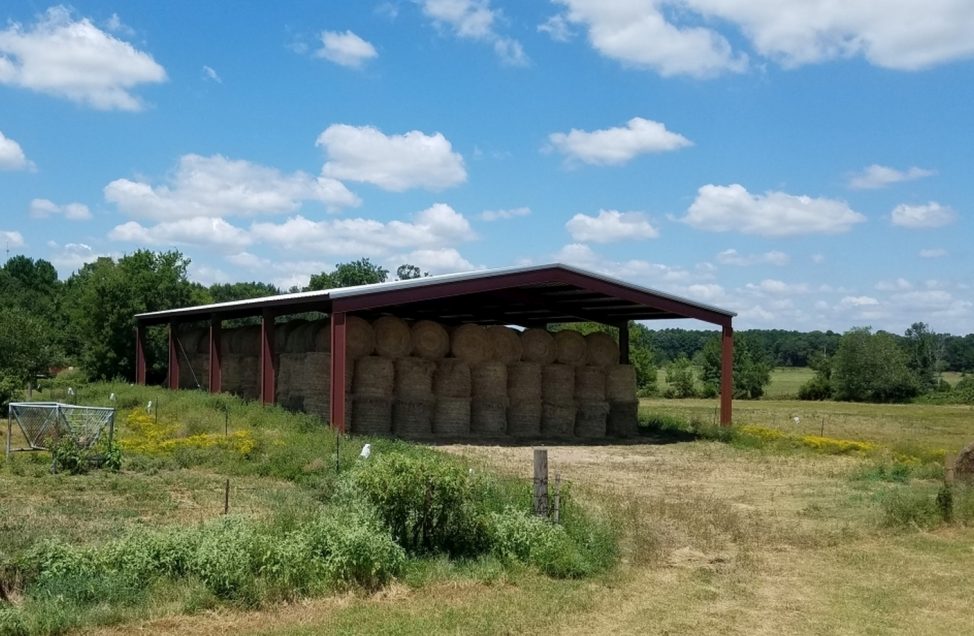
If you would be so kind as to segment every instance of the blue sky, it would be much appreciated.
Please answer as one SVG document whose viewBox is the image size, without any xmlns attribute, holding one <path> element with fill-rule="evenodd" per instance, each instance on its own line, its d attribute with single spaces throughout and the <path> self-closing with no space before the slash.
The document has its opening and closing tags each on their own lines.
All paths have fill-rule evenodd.
<svg viewBox="0 0 974 636">
<path fill-rule="evenodd" d="M 408 261 L 433 273 L 560 261 L 737 311 L 739 328 L 836 329 L 867 325 L 899 332 L 920 319 L 939 331 L 969 333 L 974 323 L 974 269 L 971 256 L 974 147 L 974 6 L 969 0 L 650 0 L 521 2 L 493 0 L 422 0 L 300 3 L 172 2 L 5 3 L 0 22 L 0 248 L 52 261 L 65 276 L 99 255 L 117 256 L 139 248 L 178 249 L 192 259 L 191 276 L 202 283 L 262 280 L 288 288 L 339 262 L 366 256 L 390 269 Z"/>
</svg>

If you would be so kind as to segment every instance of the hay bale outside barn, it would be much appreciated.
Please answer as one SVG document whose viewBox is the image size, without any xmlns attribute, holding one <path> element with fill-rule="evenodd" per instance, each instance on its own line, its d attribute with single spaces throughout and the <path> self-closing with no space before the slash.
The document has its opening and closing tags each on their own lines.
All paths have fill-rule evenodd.
<svg viewBox="0 0 974 636">
<path fill-rule="evenodd" d="M 599 332 L 594 332 L 585 336 L 586 348 L 586 364 L 594 366 L 605 367 L 619 363 L 620 357 L 619 347 L 614 338 L 607 333 Z"/>
<path fill-rule="evenodd" d="M 585 364 L 588 353 L 585 337 L 581 334 L 572 330 L 563 330 L 555 333 L 554 337 L 556 352 L 556 361 L 562 364 L 576 366 Z"/>
<path fill-rule="evenodd" d="M 395 360 L 395 395 L 398 400 L 413 401 L 420 401 L 433 400 L 433 380 L 437 365 L 434 361 L 418 357 L 404 357 Z"/>
<path fill-rule="evenodd" d="M 492 325 L 485 328 L 488 342 L 489 359 L 508 365 L 518 362 L 522 357 L 522 345 L 519 332 L 509 327 L 501 325 Z"/>
<path fill-rule="evenodd" d="M 521 333 L 522 353 L 522 360 L 539 363 L 544 365 L 554 363 L 557 357 L 557 351 L 553 337 L 547 330 L 538 328 L 530 328 Z"/>
<path fill-rule="evenodd" d="M 508 366 L 508 396 L 513 401 L 536 401 L 540 403 L 542 399 L 542 367 L 539 363 L 529 362 L 519 362 Z"/>
<path fill-rule="evenodd" d="M 375 351 L 377 355 L 390 358 L 400 358 L 410 355 L 413 346 L 410 327 L 400 318 L 392 316 L 383 316 L 374 321 L 372 325 L 375 338 Z"/>
<path fill-rule="evenodd" d="M 624 438 L 634 437 L 638 435 L 638 415 L 639 401 L 633 401 L 631 402 L 609 402 L 609 409 L 606 430 L 607 435 Z"/>
<path fill-rule="evenodd" d="M 574 428 L 575 436 L 583 438 L 600 438 L 606 436 L 608 415 L 610 410 L 609 403 L 602 401 L 582 401 L 577 403 L 577 409 Z"/>
<path fill-rule="evenodd" d="M 630 402 L 636 400 L 636 376 L 634 367 L 630 365 L 615 365 L 606 368 L 606 397 L 609 401 Z"/>
<path fill-rule="evenodd" d="M 433 321 L 427 320 L 419 320 L 411 326 L 412 355 L 428 359 L 437 360 L 445 357 L 450 351 L 450 336 L 445 327 Z"/>
</svg>

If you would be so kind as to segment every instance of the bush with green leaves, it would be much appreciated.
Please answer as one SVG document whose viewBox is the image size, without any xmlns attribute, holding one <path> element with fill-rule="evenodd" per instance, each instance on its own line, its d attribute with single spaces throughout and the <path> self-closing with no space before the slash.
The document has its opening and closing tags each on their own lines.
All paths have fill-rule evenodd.
<svg viewBox="0 0 974 636">
<path fill-rule="evenodd" d="M 491 540 L 493 553 L 504 561 L 517 561 L 534 566 L 546 574 L 558 578 L 578 578 L 591 574 L 595 568 L 563 526 L 556 524 L 520 509 L 509 507 L 502 512 L 491 514 Z"/>
</svg>

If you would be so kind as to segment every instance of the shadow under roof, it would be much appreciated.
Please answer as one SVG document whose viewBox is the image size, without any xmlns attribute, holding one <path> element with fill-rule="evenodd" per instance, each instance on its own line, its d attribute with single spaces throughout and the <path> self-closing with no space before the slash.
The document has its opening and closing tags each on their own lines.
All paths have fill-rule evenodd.
<svg viewBox="0 0 974 636">
<path fill-rule="evenodd" d="M 508 324 L 529 327 L 551 323 L 593 321 L 614 325 L 633 320 L 692 318 L 723 326 L 730 326 L 734 312 L 625 282 L 562 264 L 495 269 L 317 291 L 294 293 L 138 314 L 136 318 L 143 326 L 256 316 L 268 311 L 278 316 L 313 311 L 325 313 L 352 312 L 367 318 L 389 315 L 411 320 L 428 319 L 448 323 Z"/>
</svg>

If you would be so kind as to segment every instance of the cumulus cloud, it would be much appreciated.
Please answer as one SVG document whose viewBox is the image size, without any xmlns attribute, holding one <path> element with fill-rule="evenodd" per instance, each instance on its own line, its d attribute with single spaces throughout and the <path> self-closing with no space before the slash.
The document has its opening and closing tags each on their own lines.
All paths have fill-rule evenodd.
<svg viewBox="0 0 974 636">
<path fill-rule="evenodd" d="M 196 217 L 163 222 L 152 226 L 144 226 L 134 221 L 128 222 L 117 226 L 110 231 L 109 239 L 137 244 L 162 245 L 180 244 L 185 245 L 202 245 L 214 247 L 239 249 L 250 244 L 252 240 L 246 231 L 236 227 L 221 218 L 203 217 Z"/>
<path fill-rule="evenodd" d="M 333 255 L 382 257 L 407 250 L 436 249 L 453 246 L 459 242 L 473 240 L 476 236 L 466 218 L 447 204 L 437 203 L 413 216 L 411 221 L 394 220 L 387 222 L 362 218 L 315 221 L 298 216 L 279 224 L 269 223 L 254 223 L 251 227 L 251 235 L 261 241 L 287 248 L 306 249 Z"/>
<path fill-rule="evenodd" d="M 378 57 L 378 53 L 373 45 L 351 31 L 340 32 L 326 31 L 321 33 L 322 47 L 315 52 L 315 56 L 326 59 L 336 64 L 350 68 L 360 68 L 371 59 Z"/>
<path fill-rule="evenodd" d="M 523 66 L 529 62 L 520 42 L 515 39 L 499 34 L 495 28 L 496 23 L 501 15 L 499 11 L 492 8 L 489 0 L 418 0 L 424 14 L 438 26 L 452 31 L 456 37 L 485 42 L 491 44 L 497 56 L 503 63 L 514 66 Z"/>
<path fill-rule="evenodd" d="M 479 269 L 462 256 L 459 251 L 454 248 L 436 248 L 434 249 L 422 249 L 413 251 L 398 257 L 391 263 L 396 265 L 406 263 L 415 265 L 424 271 L 433 274 L 443 274 L 457 272 L 469 271 Z"/>
<path fill-rule="evenodd" d="M 675 150 L 692 145 L 691 141 L 679 134 L 667 130 L 664 124 L 638 117 L 629 120 L 626 126 L 597 130 L 590 132 L 574 129 L 567 133 L 556 132 L 549 135 L 550 145 L 569 159 L 596 165 L 621 165 L 642 154 L 657 153 Z"/>
<path fill-rule="evenodd" d="M 846 296 L 841 299 L 839 303 L 840 307 L 871 307 L 879 305 L 879 301 L 875 298 L 862 295 L 864 296 Z"/>
<path fill-rule="evenodd" d="M 53 264 L 58 271 L 65 277 L 69 274 L 79 269 L 84 265 L 95 261 L 101 257 L 110 255 L 97 251 L 90 245 L 83 243 L 69 243 L 62 245 L 50 240 L 47 245 L 52 251 L 47 260 Z"/>
<path fill-rule="evenodd" d="M 74 19 L 69 9 L 63 6 L 49 8 L 30 28 L 14 22 L 0 33 L 0 83 L 61 97 L 101 110 L 118 110 L 137 111 L 143 108 L 142 101 L 129 91 L 140 85 L 164 82 L 167 78 L 165 70 L 148 54 L 98 28 L 88 18 Z"/>
<path fill-rule="evenodd" d="M 852 175 L 849 181 L 849 187 L 853 189 L 879 189 L 896 183 L 915 180 L 934 175 L 935 171 L 912 166 L 906 170 L 902 170 L 880 165 L 874 164 L 869 166 L 860 173 Z"/>
<path fill-rule="evenodd" d="M 386 135 L 376 128 L 369 126 L 356 127 L 344 124 L 333 124 L 318 136 L 317 145 L 323 147 L 327 156 L 322 172 L 326 177 L 369 183 L 390 191 L 404 191 L 415 187 L 436 191 L 465 182 L 467 175 L 462 156 L 452 150 L 451 143 L 439 132 L 429 135 L 417 130 L 400 135 Z"/>
<path fill-rule="evenodd" d="M 575 215 L 566 224 L 566 228 L 570 233 L 573 240 L 581 242 L 606 243 L 622 241 L 655 238 L 660 234 L 643 213 L 639 212 L 624 212 L 602 209 L 595 217 L 579 213 Z"/>
<path fill-rule="evenodd" d="M 537 27 L 537 31 L 546 33 L 554 40 L 560 42 L 566 42 L 572 39 L 575 34 L 572 30 L 568 20 L 564 15 L 559 14 L 551 16 L 544 22 Z"/>
<path fill-rule="evenodd" d="M 758 294 L 782 295 L 803 294 L 810 292 L 807 284 L 803 283 L 788 283 L 780 280 L 772 279 L 765 279 L 757 283 L 749 283 L 745 285 L 745 289 Z"/>
<path fill-rule="evenodd" d="M 942 205 L 936 202 L 930 202 L 923 205 L 914 205 L 902 204 L 895 207 L 891 215 L 891 220 L 894 225 L 911 229 L 934 228 L 945 226 L 953 222 L 956 218 L 956 213 L 951 207 Z"/>
<path fill-rule="evenodd" d="M 718 253 L 716 258 L 718 262 L 725 265 L 748 266 L 758 264 L 767 264 L 779 266 L 784 266 L 790 261 L 790 257 L 786 253 L 774 250 L 759 254 L 741 254 L 735 249 L 731 248 Z"/>
<path fill-rule="evenodd" d="M 626 65 L 655 71 L 663 76 L 686 75 L 697 77 L 708 77 L 727 72 L 741 72 L 747 68 L 747 56 L 733 51 L 727 39 L 714 30 L 699 26 L 678 26 L 667 19 L 660 2 L 653 0 L 631 0 L 608 2 L 601 0 L 555 0 L 566 7 L 564 19 L 587 30 L 590 44 L 602 55 Z"/>
<path fill-rule="evenodd" d="M 736 231 L 746 234 L 769 236 L 785 236 L 809 234 L 835 234 L 848 231 L 856 224 L 866 220 L 864 216 L 854 211 L 844 201 L 795 195 L 773 191 L 757 195 L 751 194 L 741 185 L 720 186 L 709 184 L 699 188 L 697 197 L 688 210 L 687 214 L 680 220 L 698 229 L 717 232 Z"/>
<path fill-rule="evenodd" d="M 26 170 L 33 169 L 34 165 L 26 156 L 21 147 L 16 141 L 5 136 L 0 131 L 0 170 Z M 2 66 L 2 58 L 0 58 L 0 66 Z"/>
<path fill-rule="evenodd" d="M 669 289 L 678 286 L 700 284 L 710 276 L 696 274 L 686 269 L 637 259 L 618 261 L 600 255 L 588 245 L 580 243 L 572 243 L 564 246 L 553 255 L 555 261 L 589 270 L 625 280 L 635 281 L 651 286 L 665 286 Z"/>
<path fill-rule="evenodd" d="M 159 220 L 170 220 L 180 218 L 242 216 L 295 212 L 305 201 L 321 203 L 330 211 L 361 204 L 360 200 L 340 182 L 330 178 L 310 176 L 302 172 L 283 174 L 277 169 L 241 160 L 232 160 L 220 155 L 204 156 L 189 154 L 182 157 L 166 184 L 157 185 L 122 178 L 111 182 L 104 189 L 105 198 L 130 216 Z"/>
<path fill-rule="evenodd" d="M 5 249 L 22 247 L 25 243 L 22 235 L 19 231 L 5 230 L 0 230 L 0 240 L 3 244 Z"/>
<path fill-rule="evenodd" d="M 67 219 L 72 220 L 90 220 L 92 216 L 88 206 L 75 202 L 62 205 L 58 205 L 48 199 L 36 198 L 30 202 L 29 213 L 31 217 L 41 219 L 53 216 L 63 216 Z"/>
<path fill-rule="evenodd" d="M 527 216 L 531 214 L 530 208 L 526 207 L 520 207 L 516 208 L 495 210 L 487 210 L 481 213 L 480 216 L 481 220 L 488 221 L 488 222 L 493 221 L 510 219 Z"/>
</svg>

